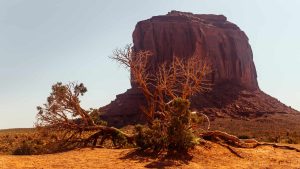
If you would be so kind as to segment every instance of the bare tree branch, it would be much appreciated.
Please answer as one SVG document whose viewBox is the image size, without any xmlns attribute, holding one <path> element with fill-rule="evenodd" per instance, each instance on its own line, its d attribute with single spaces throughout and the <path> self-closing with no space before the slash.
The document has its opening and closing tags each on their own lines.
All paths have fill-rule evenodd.
<svg viewBox="0 0 300 169">
<path fill-rule="evenodd" d="M 153 120 L 155 111 L 163 112 L 166 110 L 167 104 L 170 100 L 180 97 L 184 99 L 189 99 L 193 95 L 197 93 L 209 90 L 211 85 L 207 78 L 211 71 L 210 66 L 199 56 L 193 56 L 187 59 L 175 57 L 171 61 L 162 63 L 157 66 L 151 67 L 150 62 L 153 57 L 152 53 L 149 51 L 133 51 L 131 45 L 127 45 L 124 49 L 116 49 L 111 58 L 127 68 L 127 69 L 131 71 L 131 80 L 142 90 L 147 102 L 147 106 L 141 108 L 150 123 Z"/>
</svg>

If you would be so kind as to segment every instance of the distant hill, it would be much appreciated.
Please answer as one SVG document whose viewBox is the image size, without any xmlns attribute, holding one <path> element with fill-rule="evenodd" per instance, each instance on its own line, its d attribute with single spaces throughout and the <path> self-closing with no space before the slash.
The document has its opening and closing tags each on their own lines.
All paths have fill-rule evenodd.
<svg viewBox="0 0 300 169">
<path fill-rule="evenodd" d="M 13 128 L 9 129 L 0 129 L 0 134 L 11 133 L 21 133 L 34 132 L 35 130 L 35 128 Z"/>
</svg>

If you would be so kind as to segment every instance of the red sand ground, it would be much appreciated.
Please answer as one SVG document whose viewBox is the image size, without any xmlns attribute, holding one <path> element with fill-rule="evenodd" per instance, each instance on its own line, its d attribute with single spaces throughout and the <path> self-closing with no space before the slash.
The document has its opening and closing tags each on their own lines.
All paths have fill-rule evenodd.
<svg viewBox="0 0 300 169">
<path fill-rule="evenodd" d="M 0 169 L 16 169 L 20 168 L 33 169 L 42 169 L 56 168 L 67 169 L 71 168 L 80 169 L 95 169 L 106 168 L 116 169 L 147 168 L 214 168 L 267 168 L 274 169 L 278 168 L 287 169 L 296 168 L 300 169 L 300 153 L 291 150 L 275 149 L 269 146 L 263 147 L 259 147 L 255 149 L 235 149 L 245 158 L 240 158 L 231 153 L 228 149 L 216 144 L 212 144 L 211 148 L 198 147 L 191 151 L 192 157 L 188 160 L 174 160 L 159 158 L 155 158 L 137 155 L 134 153 L 134 149 L 96 149 L 92 150 L 87 148 L 62 153 L 45 155 L 25 156 L 0 155 Z M 293 145 L 296 146 L 300 149 L 300 145 Z"/>
</svg>

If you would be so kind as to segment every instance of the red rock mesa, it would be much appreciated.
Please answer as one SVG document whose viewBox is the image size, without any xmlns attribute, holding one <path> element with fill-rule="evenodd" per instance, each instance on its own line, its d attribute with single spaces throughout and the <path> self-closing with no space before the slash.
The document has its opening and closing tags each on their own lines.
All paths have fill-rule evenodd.
<svg viewBox="0 0 300 169">
<path fill-rule="evenodd" d="M 240 118 L 250 118 L 264 115 L 266 113 L 283 113 L 294 112 L 294 110 L 284 105 L 277 100 L 259 90 L 257 79 L 257 75 L 253 59 L 253 54 L 246 34 L 236 25 L 228 21 L 226 17 L 222 15 L 208 15 L 187 13 L 185 12 L 171 11 L 167 15 L 155 16 L 149 19 L 138 22 L 133 33 L 133 47 L 135 51 L 144 50 L 148 50 L 152 52 L 154 57 L 149 64 L 153 66 L 157 65 L 162 62 L 170 60 L 175 56 L 185 58 L 197 55 L 212 65 L 213 72 L 211 79 L 214 87 L 212 91 L 208 93 L 200 94 L 192 98 L 192 108 L 202 112 L 208 114 L 212 119 L 219 116 L 228 116 Z M 136 86 L 132 83 L 132 88 L 122 94 L 118 95 L 116 99 L 106 106 L 100 109 L 105 113 L 101 116 L 112 124 L 119 126 L 127 124 L 140 122 L 143 118 L 140 107 L 144 102 L 144 98 L 142 94 Z"/>
</svg>

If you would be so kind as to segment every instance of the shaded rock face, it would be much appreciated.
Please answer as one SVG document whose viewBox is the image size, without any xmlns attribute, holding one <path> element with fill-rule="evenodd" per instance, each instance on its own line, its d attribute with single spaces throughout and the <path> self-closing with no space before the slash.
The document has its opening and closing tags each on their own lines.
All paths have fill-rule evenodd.
<svg viewBox="0 0 300 169">
<path fill-rule="evenodd" d="M 209 93 L 200 94 L 192 98 L 192 108 L 207 114 L 213 118 L 219 116 L 242 117 L 254 117 L 266 113 L 295 112 L 277 100 L 265 94 L 259 90 L 255 66 L 253 60 L 253 54 L 246 35 L 238 26 L 228 21 L 226 17 L 221 15 L 203 15 L 174 11 L 166 15 L 160 16 L 155 16 L 150 19 L 138 22 L 133 33 L 134 51 L 145 50 L 153 51 L 153 57 L 150 61 L 149 65 L 156 66 L 165 61 L 169 61 L 174 57 L 188 58 L 194 55 L 198 55 L 212 66 L 213 71 L 211 79 L 214 86 L 213 90 Z M 132 88 L 126 92 L 117 96 L 117 98 L 108 105 L 104 107 L 100 108 L 104 113 L 101 117 L 112 125 L 121 126 L 127 124 L 134 124 L 143 121 L 143 116 L 140 110 L 140 106 L 146 103 L 142 94 L 134 83 L 132 83 Z"/>
</svg>

